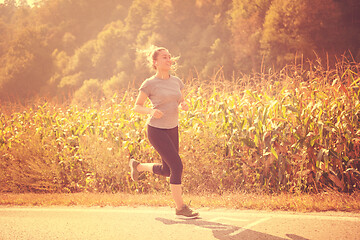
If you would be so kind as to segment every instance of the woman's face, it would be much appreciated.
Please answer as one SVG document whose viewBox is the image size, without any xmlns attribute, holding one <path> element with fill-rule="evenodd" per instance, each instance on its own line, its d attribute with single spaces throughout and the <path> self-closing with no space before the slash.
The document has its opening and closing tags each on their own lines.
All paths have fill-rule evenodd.
<svg viewBox="0 0 360 240">
<path fill-rule="evenodd" d="M 168 71 L 171 69 L 172 64 L 171 57 L 170 53 L 166 50 L 160 50 L 156 60 L 154 61 L 155 67 L 156 65 L 157 70 Z"/>
</svg>

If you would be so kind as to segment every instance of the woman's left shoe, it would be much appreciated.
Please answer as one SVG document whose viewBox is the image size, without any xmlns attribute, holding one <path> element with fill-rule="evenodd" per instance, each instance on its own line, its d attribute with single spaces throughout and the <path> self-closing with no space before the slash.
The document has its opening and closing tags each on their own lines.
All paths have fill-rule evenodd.
<svg viewBox="0 0 360 240">
<path fill-rule="evenodd" d="M 199 213 L 194 211 L 191 209 L 186 205 L 185 204 L 181 210 L 176 209 L 176 216 L 180 218 L 184 218 L 189 219 L 197 218 L 199 217 Z"/>
<path fill-rule="evenodd" d="M 139 171 L 137 170 L 137 166 L 141 163 L 133 159 L 130 159 L 129 164 L 131 171 L 131 177 L 133 181 L 137 181 L 139 176 Z"/>
</svg>

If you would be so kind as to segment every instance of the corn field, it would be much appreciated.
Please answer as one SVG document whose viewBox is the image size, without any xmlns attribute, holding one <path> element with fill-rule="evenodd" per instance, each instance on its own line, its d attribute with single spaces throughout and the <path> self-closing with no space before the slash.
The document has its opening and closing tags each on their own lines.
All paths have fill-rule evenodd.
<svg viewBox="0 0 360 240">
<path fill-rule="evenodd" d="M 301 66 L 290 66 L 276 73 L 265 73 L 228 80 L 218 73 L 205 82 L 195 78 L 185 80 L 190 111 L 180 113 L 180 154 L 184 163 L 183 185 L 186 193 L 219 193 L 235 191 L 258 192 L 316 192 L 332 189 L 343 192 L 352 192 L 360 189 L 360 98 L 359 94 L 360 78 L 360 64 L 341 62 L 333 69 L 324 69 L 318 62 L 306 70 Z M 39 101 L 23 106 L 2 104 L 0 118 L 0 192 L 153 192 L 168 189 L 169 182 L 164 178 L 147 173 L 141 175 L 138 182 L 131 182 L 128 165 L 129 157 L 144 162 L 160 162 L 159 157 L 146 138 L 146 117 L 131 111 L 138 91 L 134 88 L 130 88 L 109 99 L 94 101 L 86 106 L 74 104 L 56 104 L 49 101 Z"/>
</svg>

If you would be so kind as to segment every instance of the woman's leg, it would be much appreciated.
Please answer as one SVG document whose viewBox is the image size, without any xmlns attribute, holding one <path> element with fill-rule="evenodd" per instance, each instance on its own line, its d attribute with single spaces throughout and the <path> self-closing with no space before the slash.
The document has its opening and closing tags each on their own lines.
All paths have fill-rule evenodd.
<svg viewBox="0 0 360 240">
<path fill-rule="evenodd" d="M 182 185 L 180 184 L 170 184 L 171 193 L 176 205 L 176 207 L 179 211 L 184 205 L 183 199 L 182 196 Z M 179 152 L 179 142 L 178 127 L 175 128 L 168 131 L 169 136 L 171 139 L 174 145 L 177 152 L 178 154 Z"/>
<path fill-rule="evenodd" d="M 182 188 L 181 184 L 170 184 L 170 187 L 171 193 L 176 205 L 176 207 L 179 211 L 183 206 L 184 204 L 182 196 Z M 153 169 L 154 165 L 158 165 L 154 163 L 141 163 L 137 166 L 137 170 L 140 172 L 145 171 L 152 172 L 153 174 Z"/>
<path fill-rule="evenodd" d="M 140 172 L 146 171 L 154 173 L 153 172 L 153 165 L 154 167 L 155 163 L 141 163 L 137 166 L 137 170 Z"/>
<path fill-rule="evenodd" d="M 182 188 L 181 184 L 170 184 L 171 193 L 176 205 L 176 207 L 179 211 L 180 210 L 183 208 L 184 204 L 182 196 Z"/>
<path fill-rule="evenodd" d="M 138 171 L 149 171 L 158 174 L 166 176 L 170 176 L 170 187 L 172 195 L 176 205 L 176 215 L 190 218 L 197 217 L 199 214 L 191 209 L 183 203 L 182 192 L 181 179 L 183 167 L 179 154 L 179 147 L 178 128 L 170 129 L 162 129 L 154 128 L 148 125 L 148 137 L 150 142 L 160 155 L 162 159 L 162 164 L 147 163 L 141 164 L 137 162 L 137 167 L 136 167 Z"/>
<path fill-rule="evenodd" d="M 156 174 L 162 175 L 167 177 L 170 176 L 170 169 L 166 162 L 162 158 L 162 164 L 150 163 L 140 163 L 137 167 L 137 169 L 139 172 L 146 171 L 154 173 L 153 169 L 155 165 L 157 169 L 155 170 Z M 174 144 L 176 149 L 177 149 L 177 153 L 179 151 L 179 147 L 178 132 L 176 127 L 176 131 L 170 131 L 172 132 L 167 131 L 169 136 Z M 156 132 L 150 130 L 150 134 L 148 128 L 148 136 L 149 134 L 151 135 L 150 138 L 154 138 L 155 137 L 153 136 L 154 134 L 156 139 Z"/>
<path fill-rule="evenodd" d="M 154 164 L 152 167 L 152 171 L 156 174 L 158 174 L 166 176 L 170 176 L 170 187 L 177 209 L 181 209 L 184 205 L 182 197 L 181 180 L 182 173 L 183 167 L 181 159 L 178 153 L 179 149 L 178 128 L 170 129 L 160 129 L 149 126 L 148 129 L 148 137 L 150 142 L 160 155 L 162 159 L 163 164 Z M 143 167 L 142 165 L 139 170 Z"/>
<path fill-rule="evenodd" d="M 181 184 L 181 180 L 183 167 L 181 159 L 178 153 L 178 142 L 177 144 L 178 139 L 173 139 L 173 134 L 168 134 L 178 129 L 161 129 L 148 126 L 148 137 L 150 142 L 155 149 L 161 157 L 163 164 L 153 164 L 153 173 L 165 176 L 170 176 L 170 184 Z"/>
</svg>

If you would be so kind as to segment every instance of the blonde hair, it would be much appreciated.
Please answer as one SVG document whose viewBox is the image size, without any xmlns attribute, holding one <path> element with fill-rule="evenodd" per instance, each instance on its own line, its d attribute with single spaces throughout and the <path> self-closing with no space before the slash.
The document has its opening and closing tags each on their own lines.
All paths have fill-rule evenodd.
<svg viewBox="0 0 360 240">
<path fill-rule="evenodd" d="M 151 69 L 157 70 L 157 69 L 154 63 L 156 61 L 159 54 L 162 50 L 168 51 L 169 50 L 163 47 L 158 47 L 154 45 L 152 45 L 146 49 L 137 49 L 137 52 L 145 56 L 146 58 L 148 63 L 148 67 Z M 171 57 L 171 59 L 173 63 L 171 69 L 174 71 L 176 71 L 177 67 L 177 60 L 181 57 Z"/>
</svg>

